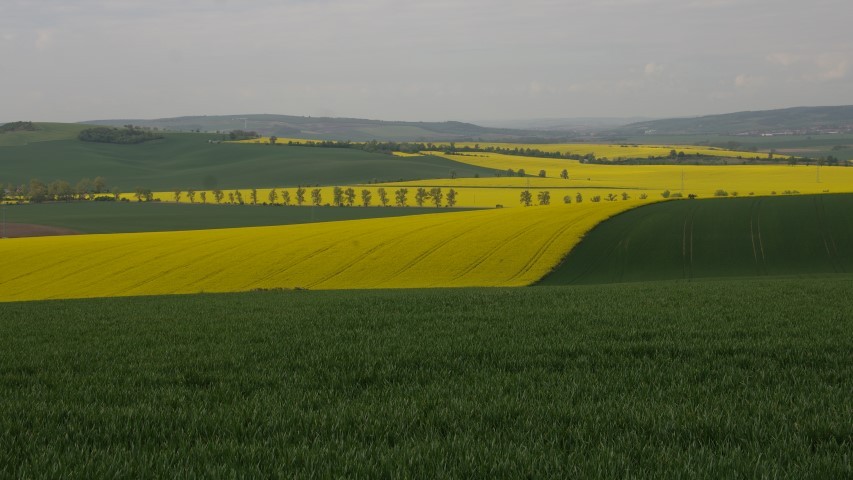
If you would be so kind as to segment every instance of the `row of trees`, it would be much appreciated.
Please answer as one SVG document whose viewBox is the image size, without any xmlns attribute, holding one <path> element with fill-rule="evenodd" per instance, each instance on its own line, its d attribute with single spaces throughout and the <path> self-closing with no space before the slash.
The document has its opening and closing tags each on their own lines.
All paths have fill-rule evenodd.
<svg viewBox="0 0 853 480">
<path fill-rule="evenodd" d="M 48 183 L 43 182 L 38 179 L 31 179 L 28 184 L 15 185 L 9 184 L 4 188 L 0 188 L 0 200 L 12 199 L 34 203 L 41 203 L 47 201 L 61 201 L 106 199 L 117 200 L 121 192 L 116 188 L 109 188 L 105 178 L 99 176 L 94 179 L 84 178 L 74 185 L 65 180 L 58 180 Z"/>
<path fill-rule="evenodd" d="M 603 201 L 615 201 L 620 198 L 624 201 L 630 200 L 631 196 L 626 192 L 622 192 L 621 195 L 610 193 L 605 196 L 597 195 L 591 196 L 589 200 L 595 203 Z M 535 197 L 539 205 L 549 205 L 551 202 L 551 196 L 549 191 L 539 191 Z M 523 190 L 520 194 L 520 202 L 525 206 L 530 206 L 534 204 L 534 198 L 532 193 L 528 190 Z M 582 203 L 584 200 L 583 194 L 579 192 L 573 197 L 570 195 L 565 195 L 562 201 L 566 204 L 570 204 L 574 201 L 576 203 Z M 641 193 L 638 198 L 643 200 L 648 198 L 647 193 Z M 669 194 L 667 190 L 667 196 L 664 198 L 668 198 Z"/>
<path fill-rule="evenodd" d="M 163 138 L 163 135 L 153 132 L 149 130 L 131 125 L 126 125 L 122 128 L 102 127 L 96 127 L 82 130 L 78 135 L 78 139 L 82 141 L 91 142 L 121 144 L 135 144 Z"/>
<path fill-rule="evenodd" d="M 260 203 L 267 205 L 305 205 L 307 200 L 306 195 L 310 193 L 310 204 L 316 206 L 323 205 L 323 190 L 319 188 L 307 189 L 299 185 L 292 196 L 290 190 L 271 188 L 265 200 L 260 199 L 256 188 L 250 189 L 247 200 L 240 190 L 226 192 L 220 189 L 214 189 L 210 192 L 212 196 L 211 201 L 216 204 L 226 203 L 231 204 L 249 204 L 256 205 Z M 445 194 L 440 187 L 427 188 L 419 187 L 414 194 L 414 201 L 419 207 L 430 204 L 440 208 L 443 202 L 448 207 L 454 207 L 457 202 L 457 192 L 452 188 Z M 346 188 L 334 187 L 331 205 L 342 207 L 356 205 L 356 199 L 361 206 L 368 207 L 374 203 L 373 192 L 363 188 L 359 194 L 351 187 Z M 393 204 L 388 190 L 381 187 L 376 190 L 378 204 L 382 206 L 395 205 L 399 207 L 407 206 L 409 199 L 409 189 L 400 188 L 393 192 Z M 173 195 L 174 202 L 181 202 L 185 194 L 190 203 L 208 203 L 208 191 L 174 190 Z M 153 195 L 150 190 L 139 187 L 134 192 L 137 201 L 153 201 Z"/>
</svg>

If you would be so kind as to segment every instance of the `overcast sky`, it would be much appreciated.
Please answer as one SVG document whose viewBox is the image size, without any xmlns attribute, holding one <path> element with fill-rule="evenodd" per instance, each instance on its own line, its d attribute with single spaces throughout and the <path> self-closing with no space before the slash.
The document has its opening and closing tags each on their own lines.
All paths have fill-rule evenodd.
<svg viewBox="0 0 853 480">
<path fill-rule="evenodd" d="M 111 118 L 154 118 L 184 115 L 258 113 L 360 117 L 391 120 L 489 120 L 570 117 L 642 116 L 653 117 L 692 115 L 795 106 L 853 104 L 853 0 L 510 0 L 354 0 L 0 0 L 0 120 L 72 121 Z"/>
</svg>

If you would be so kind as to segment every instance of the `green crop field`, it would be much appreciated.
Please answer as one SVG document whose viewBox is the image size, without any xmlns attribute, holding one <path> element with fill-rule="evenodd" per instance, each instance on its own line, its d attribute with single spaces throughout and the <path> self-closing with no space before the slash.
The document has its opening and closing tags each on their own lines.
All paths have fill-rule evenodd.
<svg viewBox="0 0 853 480">
<path fill-rule="evenodd" d="M 208 139 L 221 137 L 217 135 L 172 133 L 163 139 L 134 145 L 120 145 L 82 142 L 74 139 L 38 142 L 11 146 L 0 144 L 0 184 L 22 184 L 35 177 L 46 182 L 62 178 L 74 184 L 83 177 L 105 176 L 110 185 L 128 191 L 138 186 L 158 190 L 215 188 L 265 188 L 304 185 L 331 185 L 450 177 L 453 170 L 460 177 L 493 176 L 493 170 L 472 166 L 433 156 L 398 157 L 353 149 L 258 145 L 218 144 L 208 143 Z M 24 135 L 31 132 L 15 132 L 7 135 Z"/>
<path fill-rule="evenodd" d="M 740 276 L 801 275 L 853 272 L 853 195 L 822 195 L 733 198 L 673 201 L 647 206 L 626 212 L 599 224 L 574 248 L 560 266 L 539 283 L 546 285 L 585 283 L 635 282 L 653 280 Z"/>
<path fill-rule="evenodd" d="M 74 202 L 62 203 L 6 205 L 5 220 L 10 223 L 33 224 L 66 228 L 83 233 L 115 233 L 204 229 L 278 225 L 411 215 L 427 213 L 437 213 L 462 210 L 456 209 L 416 207 L 395 208 L 325 207 L 304 206 L 297 207 L 237 205 L 181 204 L 150 202 Z"/>
<path fill-rule="evenodd" d="M 337 292 L 282 292 L 9 303 L 0 308 L 0 476 L 9 478 L 198 477 L 323 477 L 590 478 L 613 477 L 678 478 L 850 478 L 853 473 L 853 357 L 853 296 L 849 277 L 824 279 L 729 281 L 531 288 Z"/>
<path fill-rule="evenodd" d="M 11 146 L 22 146 L 34 143 L 61 140 L 68 140 L 75 139 L 81 130 L 91 127 L 86 125 L 63 123 L 36 123 L 37 130 L 33 131 L 20 131 L 0 133 L 0 147 Z"/>
</svg>

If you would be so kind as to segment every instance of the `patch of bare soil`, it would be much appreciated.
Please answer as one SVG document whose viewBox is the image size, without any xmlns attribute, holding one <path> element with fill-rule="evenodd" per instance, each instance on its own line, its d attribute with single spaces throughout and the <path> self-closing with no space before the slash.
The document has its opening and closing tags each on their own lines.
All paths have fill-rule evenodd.
<svg viewBox="0 0 853 480">
<path fill-rule="evenodd" d="M 30 237 L 51 236 L 80 234 L 81 232 L 65 228 L 44 225 L 12 223 L 5 224 L 5 237 L 12 238 Z M 0 236 L 3 236 L 3 230 L 0 226 Z"/>
</svg>

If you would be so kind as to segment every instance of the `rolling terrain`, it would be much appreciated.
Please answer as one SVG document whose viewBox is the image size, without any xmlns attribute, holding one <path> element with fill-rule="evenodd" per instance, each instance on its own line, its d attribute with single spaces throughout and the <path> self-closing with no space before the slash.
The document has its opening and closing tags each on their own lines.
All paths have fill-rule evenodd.
<svg viewBox="0 0 853 480">
<path fill-rule="evenodd" d="M 813 195 L 807 196 L 747 198 L 664 202 L 625 212 L 600 224 L 586 235 L 559 266 L 538 283 L 542 285 L 603 283 L 723 277 L 790 276 L 816 275 L 853 272 L 853 195 Z"/>
<path fill-rule="evenodd" d="M 650 132 L 657 135 L 680 134 L 728 134 L 788 132 L 815 132 L 842 130 L 853 131 L 853 105 L 841 106 L 798 107 L 759 111 L 748 111 L 688 118 L 678 118 L 655 120 L 634 123 L 614 129 L 611 133 L 632 135 Z"/>
<path fill-rule="evenodd" d="M 0 242 L 0 301 L 240 291 L 259 289 L 347 289 L 488 286 L 527 286 L 552 269 L 579 238 L 602 219 L 638 204 L 634 202 L 607 202 L 580 206 L 498 209 L 296 225 L 171 232 L 157 232 L 6 239 Z"/>
<path fill-rule="evenodd" d="M 44 136 L 29 144 L 25 140 L 40 132 L 16 132 L 0 135 L 8 144 L 0 143 L 0 183 L 24 184 L 35 178 L 48 182 L 59 178 L 75 183 L 83 177 L 106 177 L 110 185 L 128 191 L 138 186 L 159 190 L 198 188 L 236 188 L 344 184 L 447 177 L 454 171 L 457 176 L 492 175 L 492 170 L 458 163 L 451 160 L 429 156 L 400 157 L 351 149 L 209 143 L 210 139 L 219 140 L 219 135 L 166 133 L 166 138 L 135 145 L 121 145 L 83 142 L 75 139 L 44 141 Z"/>
<path fill-rule="evenodd" d="M 469 123 L 449 121 L 445 122 L 418 122 L 390 121 L 348 118 L 316 117 L 264 114 L 245 114 L 241 115 L 207 116 L 194 116 L 145 120 L 135 119 L 92 120 L 83 123 L 112 126 L 133 125 L 177 131 L 226 132 L 239 129 L 254 131 L 266 135 L 315 139 L 363 141 L 375 140 L 390 141 L 448 141 L 473 138 L 506 139 L 544 136 L 541 131 L 483 127 Z"/>
<path fill-rule="evenodd" d="M 212 229 L 299 224 L 448 212 L 452 210 L 425 207 L 391 208 L 287 207 L 261 207 L 246 205 L 196 205 L 153 202 L 76 202 L 67 203 L 7 205 L 5 215 L 6 222 L 13 223 L 59 227 L 81 233 L 122 233 Z"/>
</svg>

